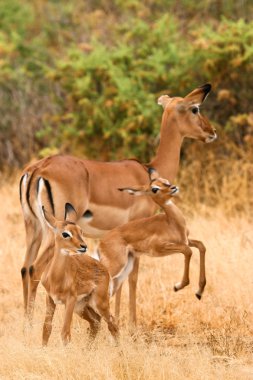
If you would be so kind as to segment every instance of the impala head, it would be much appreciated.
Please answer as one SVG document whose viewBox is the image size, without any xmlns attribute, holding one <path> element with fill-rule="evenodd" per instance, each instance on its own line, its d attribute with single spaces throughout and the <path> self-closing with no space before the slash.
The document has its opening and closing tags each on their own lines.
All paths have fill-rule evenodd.
<svg viewBox="0 0 253 380">
<path fill-rule="evenodd" d="M 149 172 L 150 181 L 149 185 L 145 186 L 140 186 L 125 188 L 120 188 L 119 190 L 136 196 L 145 195 L 149 196 L 158 204 L 162 207 L 168 203 L 172 197 L 176 195 L 179 191 L 179 188 L 177 186 L 170 184 L 168 180 L 160 177 L 158 172 L 153 168 L 149 168 L 148 172 Z"/>
<path fill-rule="evenodd" d="M 62 253 L 71 255 L 71 251 L 75 251 L 78 255 L 86 252 L 87 248 L 86 242 L 85 242 L 82 230 L 79 226 L 74 223 L 76 213 L 73 207 L 68 203 L 66 203 L 65 208 L 65 221 L 58 221 L 52 214 L 45 210 L 44 205 L 42 208 L 44 217 L 48 226 L 53 230 L 55 237 L 55 241 Z"/>
<path fill-rule="evenodd" d="M 183 98 L 177 97 L 172 98 L 167 95 L 162 95 L 158 100 L 158 104 L 162 106 L 164 110 L 162 121 L 162 126 L 161 133 L 165 132 L 168 127 L 169 129 L 172 119 L 177 126 L 178 130 L 182 138 L 187 137 L 199 140 L 208 143 L 213 141 L 217 138 L 216 131 L 211 125 L 207 118 L 200 114 L 200 108 L 199 108 L 204 101 L 211 90 L 211 84 L 206 84 L 197 88 Z"/>
</svg>

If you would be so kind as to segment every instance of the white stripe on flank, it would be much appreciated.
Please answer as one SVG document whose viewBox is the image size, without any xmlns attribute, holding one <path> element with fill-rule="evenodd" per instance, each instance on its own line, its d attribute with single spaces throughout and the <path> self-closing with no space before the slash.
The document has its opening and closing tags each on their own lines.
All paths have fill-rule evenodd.
<svg viewBox="0 0 253 380">
<path fill-rule="evenodd" d="M 46 231 L 46 225 L 50 228 L 52 229 L 52 227 L 46 220 L 44 216 L 43 209 L 42 210 L 43 203 L 42 205 L 42 200 L 41 196 L 43 188 L 45 187 L 43 178 L 39 178 L 38 186 L 38 190 L 37 203 L 38 201 L 37 208 L 37 215 L 39 219 L 43 230 L 43 235 Z"/>
<path fill-rule="evenodd" d="M 28 180 L 28 173 L 26 173 L 23 178 L 22 183 L 21 197 L 21 201 L 23 213 L 25 220 L 31 213 L 31 212 L 28 206 L 26 201 L 23 201 L 24 197 L 25 199 L 27 189 L 26 188 Z"/>
</svg>

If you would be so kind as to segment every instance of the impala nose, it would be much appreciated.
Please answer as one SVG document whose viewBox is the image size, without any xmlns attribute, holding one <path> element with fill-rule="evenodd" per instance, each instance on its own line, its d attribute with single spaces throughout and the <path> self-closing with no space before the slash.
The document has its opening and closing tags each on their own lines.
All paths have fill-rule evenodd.
<svg viewBox="0 0 253 380">
<path fill-rule="evenodd" d="M 80 244 L 80 247 L 82 248 L 78 249 L 78 253 L 79 252 L 85 253 L 87 250 L 87 245 Z"/>
<path fill-rule="evenodd" d="M 210 143 L 217 139 L 217 136 L 216 131 L 214 128 L 213 134 L 209 134 L 209 135 L 205 140 L 206 143 Z"/>
<path fill-rule="evenodd" d="M 170 194 L 173 195 L 177 193 L 178 193 L 179 189 L 177 186 L 174 185 L 170 187 L 171 191 Z"/>
</svg>

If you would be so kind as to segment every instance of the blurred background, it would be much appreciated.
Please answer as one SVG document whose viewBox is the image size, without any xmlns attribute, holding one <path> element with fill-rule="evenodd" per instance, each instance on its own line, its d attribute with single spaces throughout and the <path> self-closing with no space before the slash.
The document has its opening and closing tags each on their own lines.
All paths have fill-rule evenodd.
<svg viewBox="0 0 253 380">
<path fill-rule="evenodd" d="M 158 143 L 162 110 L 157 104 L 157 98 L 164 93 L 174 96 L 183 96 L 196 87 L 207 82 L 213 83 L 213 90 L 202 108 L 202 113 L 207 115 L 218 130 L 218 141 L 206 146 L 199 142 L 185 141 L 182 156 L 182 167 L 178 181 L 185 192 L 185 200 L 191 203 L 213 205 L 221 202 L 227 213 L 242 212 L 249 214 L 252 206 L 253 144 L 253 6 L 252 0 L 204 0 L 200 2 L 193 0 L 74 0 L 0 0 L 0 170 L 4 172 L 22 167 L 31 160 L 57 153 L 67 153 L 94 159 L 109 160 L 135 157 L 146 163 L 153 156 Z"/>
</svg>

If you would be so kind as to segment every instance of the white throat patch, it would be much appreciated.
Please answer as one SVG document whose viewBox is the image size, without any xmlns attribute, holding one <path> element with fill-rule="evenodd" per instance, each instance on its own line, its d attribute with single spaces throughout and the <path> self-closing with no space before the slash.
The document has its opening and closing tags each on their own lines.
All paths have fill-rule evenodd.
<svg viewBox="0 0 253 380">
<path fill-rule="evenodd" d="M 69 251 L 66 249 L 60 249 L 60 253 L 65 256 L 68 256 L 69 255 Z"/>
</svg>

